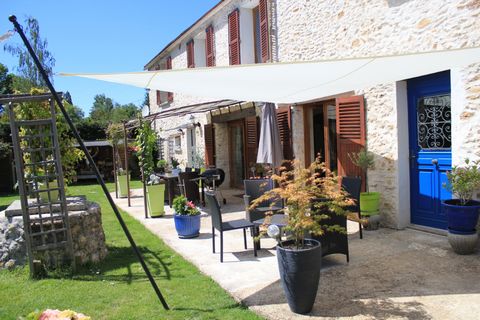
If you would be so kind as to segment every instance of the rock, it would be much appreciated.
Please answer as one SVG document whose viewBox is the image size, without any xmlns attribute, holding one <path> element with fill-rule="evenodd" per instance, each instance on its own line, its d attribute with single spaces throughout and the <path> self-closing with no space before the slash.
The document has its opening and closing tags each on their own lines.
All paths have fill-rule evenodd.
<svg viewBox="0 0 480 320">
<path fill-rule="evenodd" d="M 4 267 L 8 269 L 8 270 L 12 270 L 16 267 L 15 266 L 16 261 L 12 259 L 8 260 L 4 265 Z"/>
</svg>

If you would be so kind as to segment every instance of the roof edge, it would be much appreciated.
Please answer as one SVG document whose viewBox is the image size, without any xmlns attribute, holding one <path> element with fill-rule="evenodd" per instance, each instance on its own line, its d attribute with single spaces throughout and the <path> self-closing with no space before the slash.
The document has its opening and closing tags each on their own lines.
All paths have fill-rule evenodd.
<svg viewBox="0 0 480 320">
<path fill-rule="evenodd" d="M 176 38 L 171 41 L 157 54 L 144 66 L 144 70 L 148 70 L 148 68 L 152 67 L 155 61 L 166 51 L 172 47 L 177 44 L 178 41 L 181 41 L 184 36 L 196 26 L 202 22 L 208 17 L 215 11 L 219 9 L 222 5 L 229 1 L 227 0 L 220 0 L 215 6 L 210 9 L 205 13 L 191 25 L 177 36 Z"/>
</svg>

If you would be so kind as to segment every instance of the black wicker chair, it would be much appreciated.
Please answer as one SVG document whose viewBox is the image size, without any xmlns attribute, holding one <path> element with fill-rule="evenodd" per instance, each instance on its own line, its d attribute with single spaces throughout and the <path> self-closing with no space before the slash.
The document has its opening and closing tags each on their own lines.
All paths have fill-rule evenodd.
<svg viewBox="0 0 480 320">
<path fill-rule="evenodd" d="M 347 210 L 352 212 L 356 212 L 359 220 L 362 218 L 360 208 L 360 197 L 361 187 L 362 181 L 360 177 L 342 177 L 342 189 L 349 194 L 351 199 L 356 203 L 348 207 Z M 360 239 L 363 239 L 362 223 L 359 221 L 359 231 Z"/>
<path fill-rule="evenodd" d="M 320 236 L 315 235 L 311 235 L 311 238 L 317 240 L 321 243 L 322 249 L 322 257 L 332 254 L 345 254 L 346 256 L 347 262 L 349 262 L 349 257 L 348 236 L 346 233 L 342 233 L 335 231 L 329 231 L 327 227 L 337 225 L 346 229 L 347 224 L 346 215 L 338 215 L 333 212 L 326 210 L 321 212 L 329 216 L 329 218 L 321 221 L 322 225 L 326 227 L 323 234 Z M 319 199 L 315 201 L 321 202 L 326 200 Z M 318 208 L 315 210 L 319 210 Z"/>
<path fill-rule="evenodd" d="M 244 241 L 244 246 L 247 250 L 246 229 L 249 228 L 253 228 L 254 224 L 244 219 L 240 219 L 231 221 L 223 222 L 221 210 L 217 200 L 214 192 L 208 190 L 205 194 L 206 198 L 207 206 L 209 209 L 212 219 L 212 249 L 215 254 L 215 229 L 220 232 L 220 261 L 223 262 L 223 232 L 233 230 L 243 229 Z M 256 246 L 254 241 L 254 256 L 257 256 Z"/>
<path fill-rule="evenodd" d="M 261 212 L 257 210 L 249 208 L 252 202 L 261 196 L 266 192 L 273 188 L 273 181 L 270 179 L 253 179 L 251 180 L 244 180 L 244 189 L 245 195 L 243 196 L 244 200 L 246 215 L 246 219 L 252 222 L 261 219 L 265 218 L 265 212 Z M 282 199 L 272 199 L 263 202 L 257 207 L 265 207 L 274 206 L 284 208 Z"/>
</svg>

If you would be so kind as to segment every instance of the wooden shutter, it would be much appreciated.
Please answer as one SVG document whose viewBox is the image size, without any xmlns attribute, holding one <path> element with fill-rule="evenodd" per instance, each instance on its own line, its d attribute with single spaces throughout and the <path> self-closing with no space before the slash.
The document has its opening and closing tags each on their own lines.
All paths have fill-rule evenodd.
<svg viewBox="0 0 480 320">
<path fill-rule="evenodd" d="M 365 117 L 364 102 L 364 96 L 353 96 L 349 97 L 336 98 L 336 120 L 337 142 L 338 174 L 340 176 L 362 176 L 361 169 L 353 164 L 348 154 L 351 153 L 358 152 L 365 147 L 366 139 Z M 362 188 L 365 189 L 365 179 L 362 179 Z"/>
<path fill-rule="evenodd" d="M 172 69 L 172 59 L 170 55 L 168 58 L 167 56 L 166 65 L 166 69 Z M 168 102 L 173 102 L 173 92 L 168 92 L 167 97 Z"/>
<path fill-rule="evenodd" d="M 258 132 L 257 117 L 255 116 L 245 117 L 245 140 L 246 144 L 245 153 L 246 169 L 250 168 L 254 164 L 257 162 L 258 142 Z"/>
<path fill-rule="evenodd" d="M 277 123 L 280 135 L 281 142 L 283 151 L 283 158 L 287 160 L 293 160 L 293 154 L 291 122 L 291 114 L 290 105 L 285 107 L 281 107 L 276 110 Z"/>
<path fill-rule="evenodd" d="M 261 58 L 261 63 L 269 62 L 268 61 L 270 57 L 269 50 L 269 37 L 268 14 L 268 0 L 260 0 L 259 7 L 260 32 L 260 36 Z"/>
<path fill-rule="evenodd" d="M 209 67 L 215 66 L 214 44 L 214 35 L 213 26 L 209 26 L 206 30 L 206 66 Z"/>
<path fill-rule="evenodd" d="M 193 39 L 188 42 L 187 43 L 187 67 L 189 68 L 193 68 L 195 67 L 194 56 L 194 41 Z"/>
<path fill-rule="evenodd" d="M 159 105 L 161 104 L 161 91 L 157 90 L 156 91 L 156 104 Z"/>
<path fill-rule="evenodd" d="M 205 150 L 205 161 L 206 167 L 215 165 L 215 135 L 214 128 L 213 124 L 205 124 L 204 127 Z"/>
<path fill-rule="evenodd" d="M 237 65 L 241 63 L 240 54 L 240 35 L 239 14 L 239 10 L 237 9 L 228 15 L 228 21 L 229 45 L 229 51 L 230 65 Z"/>
</svg>

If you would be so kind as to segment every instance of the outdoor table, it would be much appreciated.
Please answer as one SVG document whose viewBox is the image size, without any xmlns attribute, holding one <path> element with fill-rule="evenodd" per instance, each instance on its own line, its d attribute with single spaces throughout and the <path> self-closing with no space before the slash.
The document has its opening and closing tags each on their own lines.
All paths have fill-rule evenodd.
<svg viewBox="0 0 480 320">
<path fill-rule="evenodd" d="M 270 223 L 269 221 L 268 225 L 274 225 L 278 226 L 280 230 L 280 234 L 283 227 L 287 226 L 287 219 L 286 221 L 287 216 L 284 214 L 273 214 L 270 218 Z M 255 224 L 254 231 L 254 237 L 258 237 L 259 233 L 259 227 L 264 224 L 265 224 L 265 218 L 263 218 L 253 222 L 254 226 Z M 254 242 L 257 250 L 261 249 L 260 242 L 260 240 Z M 262 209 L 266 208 L 270 209 L 265 211 L 274 211 L 269 207 L 261 207 Z M 279 208 L 275 211 L 278 211 L 283 208 L 278 207 L 273 207 L 275 208 Z"/>
<path fill-rule="evenodd" d="M 166 190 L 167 194 L 166 198 L 169 202 L 169 206 L 172 207 L 173 201 L 174 196 L 175 198 L 175 189 L 177 185 L 178 179 L 178 175 L 170 173 L 165 173 L 163 174 L 159 174 L 158 176 L 163 179 L 166 180 Z"/>
</svg>

